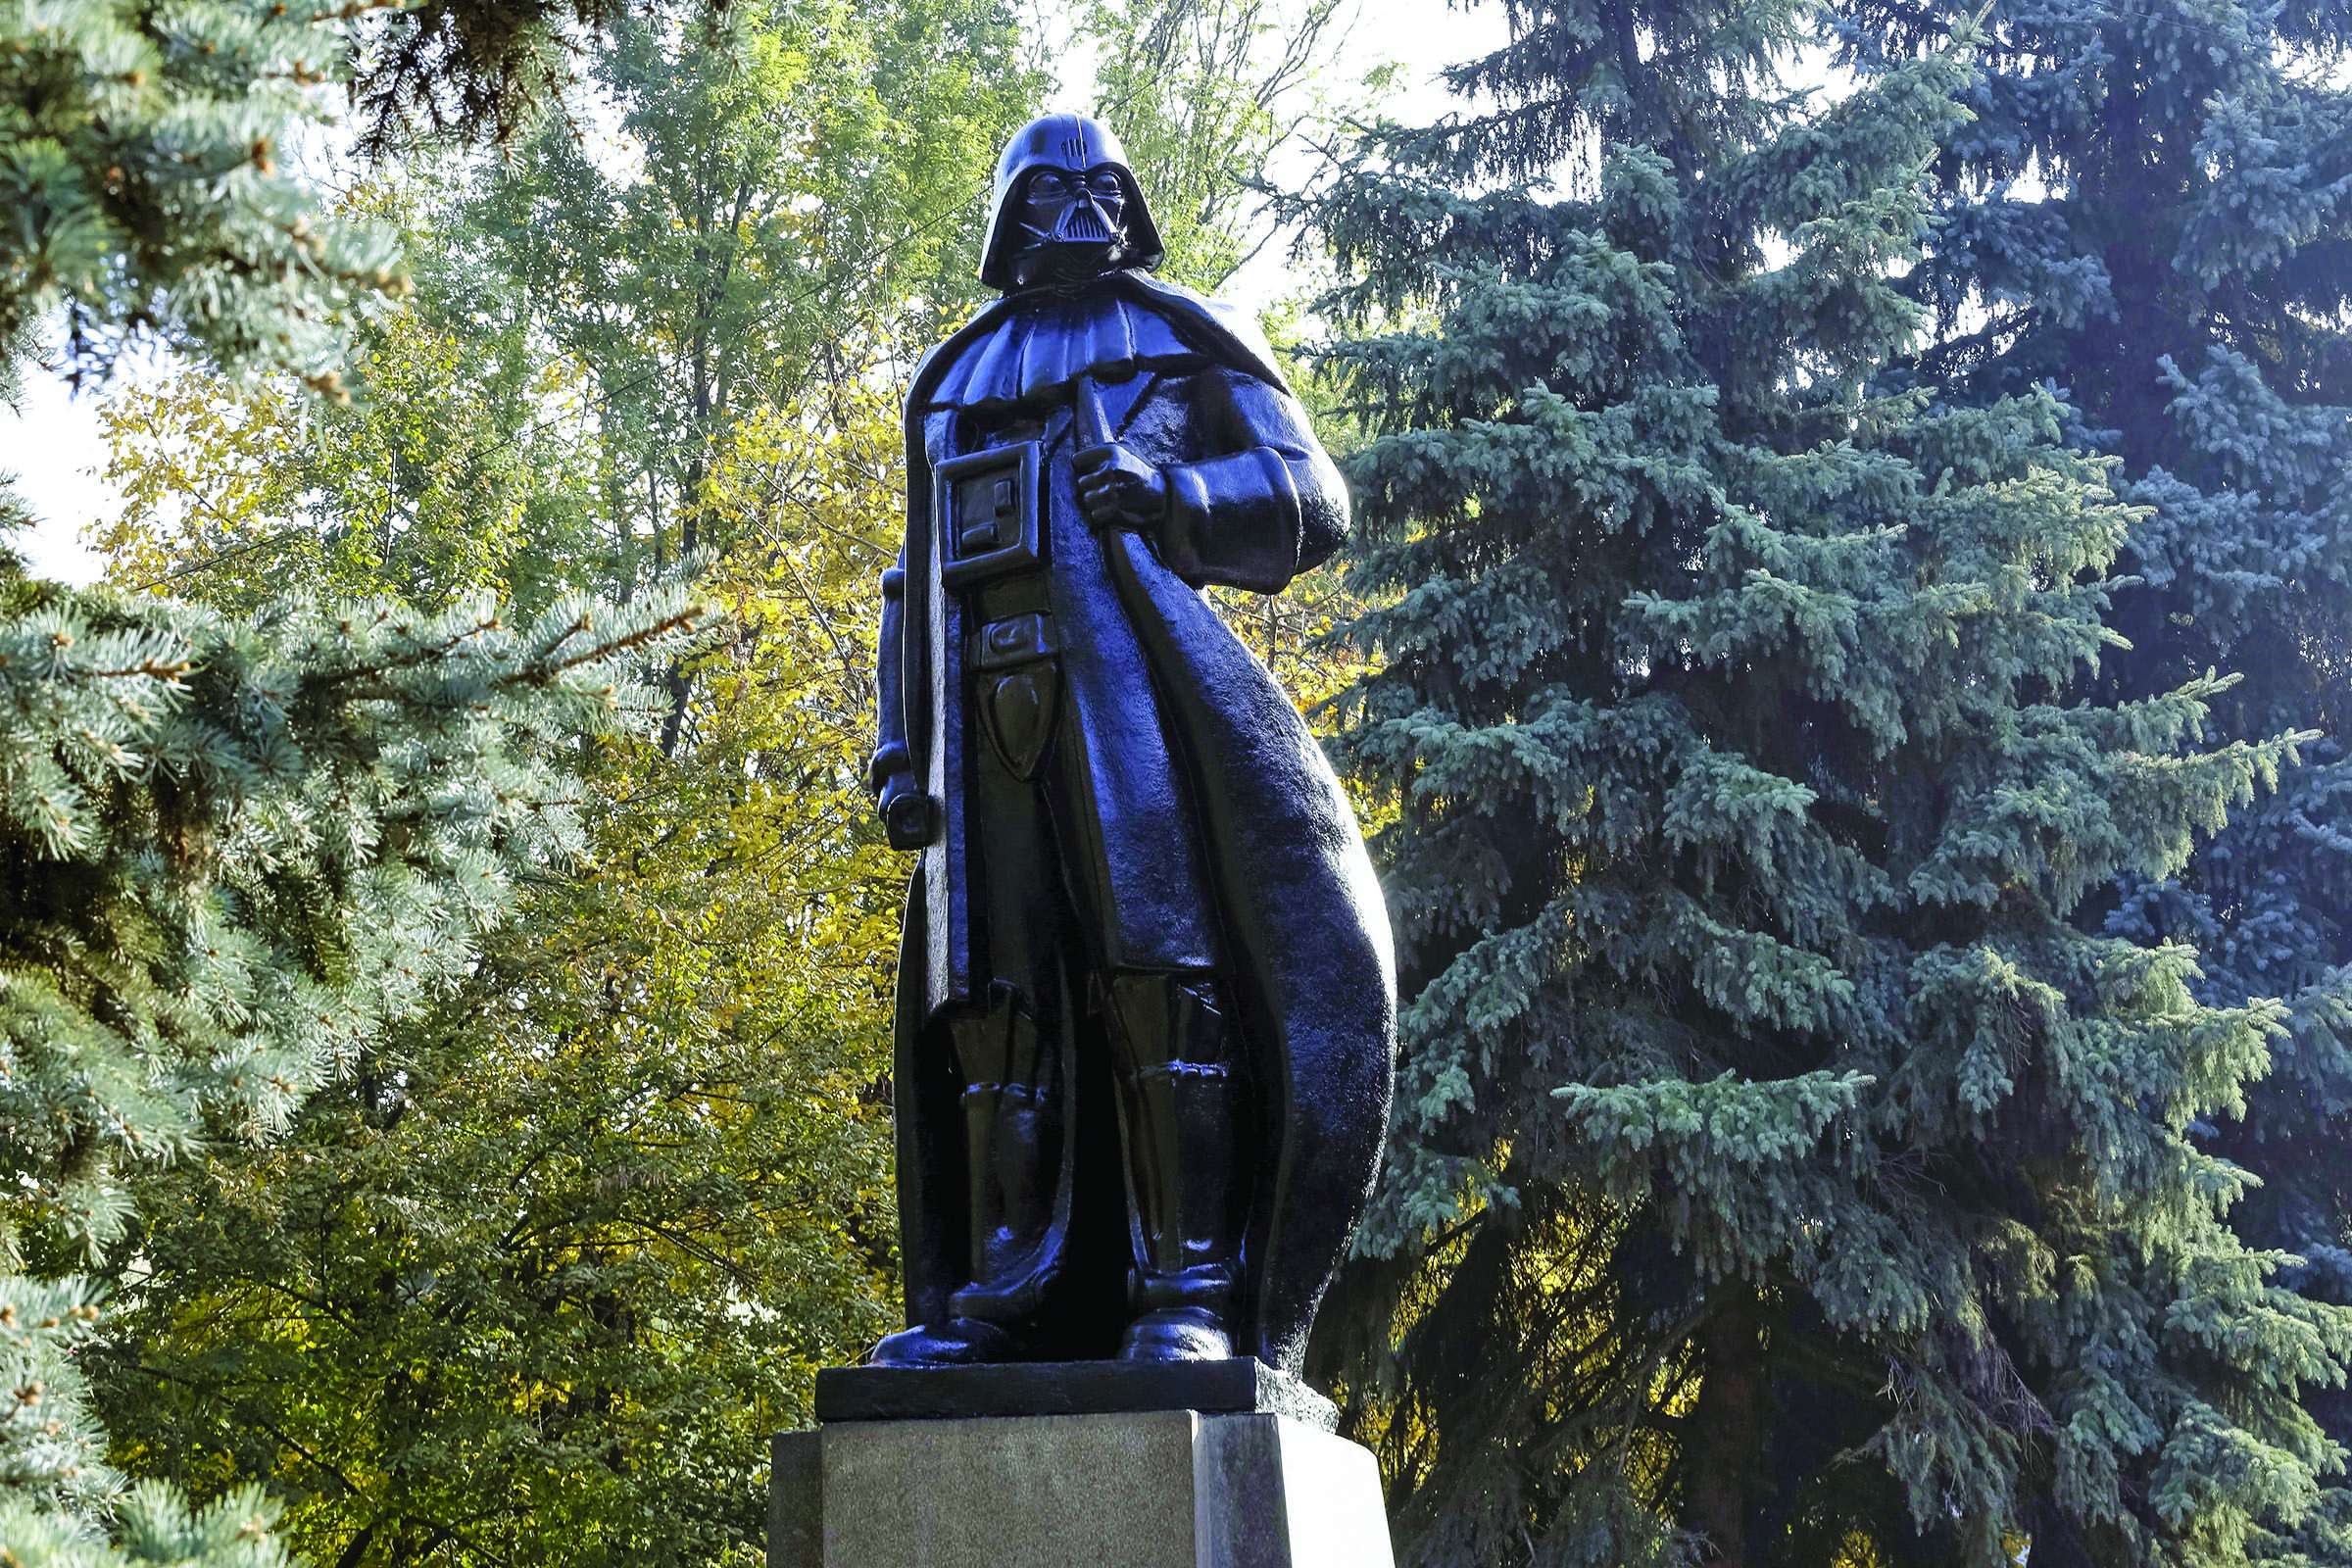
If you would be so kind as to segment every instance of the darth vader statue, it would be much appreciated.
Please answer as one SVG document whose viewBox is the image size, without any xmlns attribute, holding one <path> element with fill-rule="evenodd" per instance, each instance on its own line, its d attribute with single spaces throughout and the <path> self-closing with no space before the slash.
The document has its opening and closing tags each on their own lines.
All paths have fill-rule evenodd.
<svg viewBox="0 0 2352 1568">
<path fill-rule="evenodd" d="M 879 744 L 870 772 L 892 845 L 920 854 L 905 919 L 894 1076 L 907 1323 L 870 1357 L 886 1367 L 1104 1358 L 1161 1361 L 1250 1356 L 1291 1372 L 1372 1183 L 1389 1113 L 1395 1023 L 1394 962 L 1382 901 L 1348 801 L 1291 702 L 1202 594 L 1210 584 L 1273 594 L 1335 551 L 1349 520 L 1345 487 L 1255 329 L 1218 305 L 1152 276 L 1162 244 L 1118 142 L 1091 119 L 1056 114 L 1022 128 L 1002 156 L 980 277 L 1004 294 L 924 359 L 905 405 L 909 483 L 906 546 L 883 583 Z"/>
</svg>

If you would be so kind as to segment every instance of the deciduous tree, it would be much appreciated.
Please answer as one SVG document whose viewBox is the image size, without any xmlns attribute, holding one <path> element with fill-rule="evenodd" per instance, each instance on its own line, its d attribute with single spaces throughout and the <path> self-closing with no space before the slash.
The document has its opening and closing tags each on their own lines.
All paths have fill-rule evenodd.
<svg viewBox="0 0 2352 1568">
<path fill-rule="evenodd" d="M 804 1421 L 812 1368 L 851 1357 L 888 1327 L 892 1258 L 886 1019 L 902 869 L 881 846 L 859 775 L 869 742 L 874 591 L 900 504 L 896 382 L 913 348 L 973 298 L 971 211 L 1005 127 L 1025 117 L 1032 82 L 1001 58 L 1014 35 L 994 7 L 917 4 L 857 15 L 830 0 L 624 25 L 594 67 L 616 142 L 583 149 L 560 123 L 454 185 L 422 181 L 385 204 L 424 224 L 414 315 L 364 335 L 368 394 L 350 410 L 311 410 L 291 469 L 256 456 L 247 413 L 215 425 L 220 388 L 199 382 L 118 403 L 116 453 L 126 491 L 171 530 L 120 529 L 116 572 L 240 605 L 302 589 L 385 580 L 430 600 L 487 578 L 521 605 L 578 584 L 635 597 L 693 563 L 733 628 L 725 645 L 657 670 L 665 720 L 651 744 L 587 757 L 593 875 L 533 888 L 518 920 L 439 1006 L 375 1042 L 362 1072 L 316 1102 L 274 1150 L 228 1152 L 158 1176 L 144 1270 L 122 1285 L 135 1330 L 96 1370 L 126 1462 L 204 1492 L 266 1476 L 287 1494 L 287 1538 L 321 1561 L 626 1562 L 757 1556 L 766 1433 Z M 181 497 L 237 496 L 254 470 L 300 496 L 295 528 L 222 528 Z"/>
</svg>

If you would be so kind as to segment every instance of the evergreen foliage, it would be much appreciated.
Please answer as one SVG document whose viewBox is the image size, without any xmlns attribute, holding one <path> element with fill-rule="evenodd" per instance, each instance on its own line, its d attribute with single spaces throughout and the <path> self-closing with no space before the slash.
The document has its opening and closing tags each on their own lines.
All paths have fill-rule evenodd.
<svg viewBox="0 0 2352 1568">
<path fill-rule="evenodd" d="M 0 1539 L 13 1563 L 278 1562 L 261 1492 L 241 1486 L 194 1513 L 160 1486 L 123 1490 L 85 1403 L 82 1364 L 101 1319 L 100 1296 L 74 1266 L 104 1259 L 134 1219 L 127 1194 L 135 1166 L 184 1159 L 209 1141 L 261 1139 L 282 1131 L 304 1098 L 350 1066 L 375 1033 L 420 1008 L 468 970 L 518 880 L 559 862 L 580 846 L 577 801 L 545 755 L 556 742 L 646 706 L 624 669 L 679 644 L 700 612 L 676 591 L 649 596 L 623 613 L 574 599 L 520 629 L 480 604 L 427 617 L 387 603 L 331 611 L 293 606 L 242 622 L 200 610 L 9 583 L 0 640 L 0 1110 L 8 1193 L 0 1216 Z"/>
<path fill-rule="evenodd" d="M 2289 1031 L 2244 1114 L 2209 1129 L 2208 1144 L 2261 1178 L 2235 1219 L 2252 1244 L 2301 1255 L 2290 1277 L 2315 1299 L 2352 1304 L 2352 83 L 2345 75 L 2352 9 L 2338 2 L 2284 8 L 2229 3 L 2187 9 L 2060 1 L 1995 11 L 1969 96 L 1978 116 L 1944 140 L 1939 219 L 1912 291 L 1935 310 L 1936 336 L 1905 372 L 1981 401 L 2043 380 L 2066 389 L 2078 408 L 2077 440 L 2120 455 L 2122 494 L 2152 511 L 2128 540 L 2114 623 L 2132 643 L 2103 664 L 2106 687 L 2127 700 L 2158 692 L 2209 667 L 2244 672 L 2213 711 L 2219 733 L 2247 736 L 2305 726 L 2325 732 L 2276 797 L 2234 821 L 2175 879 L 2132 882 L 2099 907 L 2117 932 L 2185 941 L 2201 953 L 2203 999 L 2284 998 Z M 1924 44 L 1911 8 L 1859 0 L 1838 6 L 1849 64 L 1877 73 Z M 2335 1533 L 2315 1560 L 2352 1560 L 2352 1492 L 2329 1498 Z M 2352 1440 L 2352 1404 L 2334 1393 L 2316 1402 L 2338 1441 Z"/>
<path fill-rule="evenodd" d="M 343 356 L 352 314 L 409 289 L 394 232 L 332 213 L 294 166 L 297 150 L 318 145 L 337 97 L 358 108 L 351 129 L 362 146 L 378 154 L 408 151 L 416 135 L 512 137 L 566 82 L 578 38 L 625 22 L 629 9 L 617 0 L 9 0 L 0 6 L 0 344 L 62 312 L 65 363 L 74 376 L 104 375 L 139 337 L 202 351 L 221 366 L 291 371 L 327 396 L 345 396 Z"/>
<path fill-rule="evenodd" d="M 2073 411 L 2033 386 L 1967 407 L 1881 383 L 1925 314 L 1898 285 L 1928 227 L 1927 166 L 1964 123 L 1965 54 L 1928 51 L 1825 111 L 1781 86 L 1810 13 L 1788 0 L 1514 2 L 1512 44 L 1453 75 L 1494 107 L 1426 130 L 1382 132 L 1334 189 L 1327 224 L 1356 281 L 1336 302 L 1362 330 L 1333 357 L 1368 431 L 1348 466 L 1370 534 L 1360 633 L 1384 661 L 1353 694 L 1344 747 L 1397 812 L 1381 839 L 1408 995 L 1396 1130 L 1383 1194 L 1322 1348 L 1390 1469 L 1406 1560 L 1415 1563 L 2282 1563 L 2339 1455 L 2299 1400 L 2352 1356 L 2352 1316 L 2297 1296 L 2226 1223 L 2248 1181 L 2195 1139 L 2202 1118 L 2237 1111 L 2285 1020 L 2277 1002 L 2202 999 L 2195 953 L 2077 920 L 2119 875 L 2162 880 L 2297 753 L 2298 732 L 2210 744 L 2205 728 L 2233 679 L 2202 672 L 2128 702 L 2095 689 L 2122 645 L 2102 623 L 2137 514 L 2067 440 Z"/>
<path fill-rule="evenodd" d="M 401 288 L 399 255 L 387 232 L 327 219 L 310 187 L 287 168 L 294 143 L 322 113 L 318 85 L 341 74 L 357 4 L 289 6 L 273 0 L 11 0 L 0 8 L 0 342 L 10 343 L 62 308 L 68 360 L 76 374 L 106 371 L 131 336 L 145 332 L 198 345 L 230 363 L 290 369 L 328 393 L 341 391 L 341 318 L 363 298 Z"/>
</svg>

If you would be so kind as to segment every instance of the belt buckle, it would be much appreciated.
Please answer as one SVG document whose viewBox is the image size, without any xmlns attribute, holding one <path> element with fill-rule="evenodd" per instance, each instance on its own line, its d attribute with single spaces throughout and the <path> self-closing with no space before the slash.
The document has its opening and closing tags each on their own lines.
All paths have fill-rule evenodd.
<svg viewBox="0 0 2352 1568">
<path fill-rule="evenodd" d="M 974 670 L 994 670 L 1047 659 L 1057 651 L 1051 616 L 1044 612 L 1029 612 L 1006 617 L 982 625 L 974 635 L 971 662 Z"/>
</svg>

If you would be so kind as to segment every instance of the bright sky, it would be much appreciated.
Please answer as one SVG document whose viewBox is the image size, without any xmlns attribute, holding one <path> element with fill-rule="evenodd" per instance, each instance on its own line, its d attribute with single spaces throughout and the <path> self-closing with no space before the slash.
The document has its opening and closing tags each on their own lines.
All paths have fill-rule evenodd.
<svg viewBox="0 0 2352 1568">
<path fill-rule="evenodd" d="M 36 518 L 35 526 L 16 540 L 37 575 L 80 583 L 95 577 L 98 559 L 78 543 L 79 525 L 107 516 L 120 505 L 117 493 L 101 479 L 105 455 L 97 433 L 95 398 L 71 399 L 63 382 L 33 369 L 27 371 L 24 400 L 14 413 L 0 406 L 0 469 L 15 475 L 17 490 Z"/>
<path fill-rule="evenodd" d="M 37 524 L 18 541 L 38 575 L 79 583 L 93 579 L 100 564 L 80 541 L 84 527 L 113 515 L 121 504 L 119 493 L 104 481 L 105 454 L 98 430 L 99 391 L 71 395 L 62 380 L 30 368 L 21 405 L 13 411 L 0 404 L 0 471 L 11 472 Z M 1382 63 L 1403 63 L 1409 85 L 1381 106 L 1388 115 L 1404 122 L 1436 118 L 1448 100 L 1435 74 L 1441 66 L 1496 48 L 1505 36 L 1502 9 L 1492 2 L 1464 9 L 1437 0 L 1360 0 L 1360 9 L 1341 47 L 1334 78 L 1354 81 Z M 1278 244 L 1236 284 L 1245 296 L 1267 299 L 1284 293 Z M 166 374 L 169 364 L 159 361 L 124 368 L 122 376 L 134 382 Z M 1083 101 L 1082 84 L 1070 83 L 1070 101 Z"/>
</svg>

